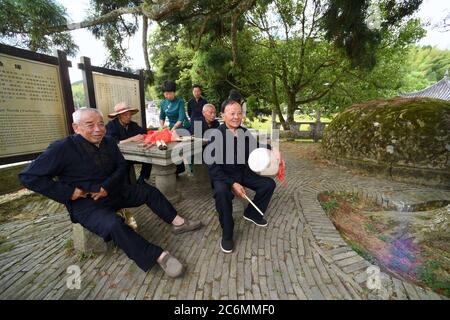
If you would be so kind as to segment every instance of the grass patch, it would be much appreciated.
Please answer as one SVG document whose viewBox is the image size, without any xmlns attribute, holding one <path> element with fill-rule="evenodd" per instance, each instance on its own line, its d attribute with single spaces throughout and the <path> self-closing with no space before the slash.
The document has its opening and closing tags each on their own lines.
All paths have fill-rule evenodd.
<svg viewBox="0 0 450 320">
<path fill-rule="evenodd" d="M 367 230 L 373 233 L 378 233 L 378 229 L 376 228 L 374 224 L 368 222 L 367 221 L 364 225 Z"/>
<path fill-rule="evenodd" d="M 16 245 L 12 244 L 6 244 L 2 246 L 0 246 L 0 254 L 11 251 L 14 247 Z"/>
<path fill-rule="evenodd" d="M 319 201 L 322 207 L 327 214 L 330 215 L 340 208 L 341 205 L 347 203 L 351 205 L 352 204 L 359 202 L 359 198 L 357 194 L 343 192 L 337 193 L 323 192 L 319 197 Z"/>
<path fill-rule="evenodd" d="M 14 166 L 1 169 L 0 170 L 0 195 L 1 195 L 16 191 L 22 188 L 23 188 L 18 178 L 18 173 L 19 173 L 28 165 L 27 164 L 16 166 Z"/>
<path fill-rule="evenodd" d="M 246 126 L 253 129 L 271 131 L 272 120 L 271 116 L 265 116 L 267 117 L 256 118 L 255 117 L 253 121 L 251 121 L 247 119 L 245 123 Z M 314 116 L 302 115 L 294 115 L 294 121 L 297 122 L 315 122 L 316 120 Z M 323 123 L 327 123 L 331 122 L 332 118 L 322 117 L 321 118 L 321 122 Z M 300 128 L 300 130 L 309 130 L 309 125 L 307 124 L 302 124 Z M 279 121 L 278 117 L 276 121 Z"/>
<path fill-rule="evenodd" d="M 82 252 L 78 253 L 77 257 L 79 262 L 83 262 L 89 259 L 92 259 L 96 257 L 97 256 L 94 252 L 88 251 L 90 252 Z"/>
<path fill-rule="evenodd" d="M 64 248 L 65 250 L 67 255 L 69 255 L 73 254 L 74 250 L 73 240 L 70 238 L 68 239 L 64 242 Z"/>
<path fill-rule="evenodd" d="M 446 279 L 438 274 L 442 274 L 444 268 L 440 262 L 436 260 L 429 260 L 422 265 L 418 267 L 416 271 L 419 276 L 420 280 L 422 281 L 435 291 L 444 295 L 450 296 L 450 280 L 447 276 Z"/>
<path fill-rule="evenodd" d="M 404 215 L 397 216 L 391 212 L 384 212 L 382 208 L 372 200 L 350 193 L 326 192 L 319 194 L 318 199 L 322 207 L 349 246 L 360 256 L 371 263 L 378 265 L 390 273 L 401 276 L 414 283 L 427 287 L 441 295 L 450 296 L 450 234 L 444 222 L 430 229 L 427 222 L 419 221 L 440 218 L 440 215 L 418 215 L 419 223 L 414 222 L 414 217 L 408 217 Z M 418 226 L 413 228 L 413 224 Z M 388 257 L 384 254 L 388 252 Z"/>
<path fill-rule="evenodd" d="M 322 206 L 325 211 L 328 215 L 332 214 L 338 207 L 337 199 L 333 198 L 330 200 L 322 203 Z"/>
<path fill-rule="evenodd" d="M 376 262 L 376 259 L 369 253 L 357 243 L 352 241 L 348 241 L 350 247 L 357 253 L 366 260 L 373 264 Z"/>
</svg>

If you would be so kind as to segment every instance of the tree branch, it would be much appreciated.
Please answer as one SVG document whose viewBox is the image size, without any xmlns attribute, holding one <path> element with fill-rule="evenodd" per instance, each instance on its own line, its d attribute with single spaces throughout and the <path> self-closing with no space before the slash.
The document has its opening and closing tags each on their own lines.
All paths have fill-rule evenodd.
<svg viewBox="0 0 450 320">
<path fill-rule="evenodd" d="M 146 70 L 150 71 L 150 62 L 148 52 L 148 18 L 145 16 L 143 16 L 143 23 L 142 42 L 142 46 L 144 57 L 145 67 L 146 65 Z"/>
<path fill-rule="evenodd" d="M 79 29 L 90 27 L 112 21 L 125 14 L 135 14 L 142 13 L 142 9 L 140 5 L 136 7 L 126 8 L 122 8 L 116 9 L 106 14 L 94 19 L 88 20 L 83 21 L 78 23 L 73 23 L 52 27 L 48 29 L 48 33 L 53 33 L 69 31 Z"/>
</svg>

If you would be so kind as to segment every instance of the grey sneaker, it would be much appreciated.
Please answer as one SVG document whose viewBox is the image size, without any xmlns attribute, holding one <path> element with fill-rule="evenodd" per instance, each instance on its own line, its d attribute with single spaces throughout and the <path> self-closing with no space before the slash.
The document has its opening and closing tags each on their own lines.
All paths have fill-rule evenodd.
<svg viewBox="0 0 450 320">
<path fill-rule="evenodd" d="M 186 218 L 184 218 L 184 224 L 183 224 L 179 226 L 172 226 L 172 232 L 175 234 L 180 234 L 186 232 L 192 231 L 197 229 L 201 227 L 202 225 L 201 221 L 197 220 L 189 220 Z"/>
<path fill-rule="evenodd" d="M 168 276 L 172 278 L 176 278 L 180 276 L 184 273 L 184 268 L 182 264 L 174 257 L 168 252 L 167 253 L 159 264 Z"/>
</svg>

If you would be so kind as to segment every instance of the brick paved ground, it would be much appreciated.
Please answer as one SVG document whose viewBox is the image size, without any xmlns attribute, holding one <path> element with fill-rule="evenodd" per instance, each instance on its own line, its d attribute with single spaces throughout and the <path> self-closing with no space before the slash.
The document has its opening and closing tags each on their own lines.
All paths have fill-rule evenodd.
<svg viewBox="0 0 450 320">
<path fill-rule="evenodd" d="M 356 176 L 335 168 L 325 168 L 307 160 L 297 160 L 294 143 L 283 143 L 282 147 L 287 161 L 287 190 L 279 184 L 267 212 L 268 228 L 260 228 L 242 219 L 244 205 L 243 201 L 235 200 L 235 251 L 231 254 L 222 253 L 219 246 L 221 233 L 209 184 L 194 183 L 191 177 L 181 177 L 183 200 L 175 206 L 183 216 L 203 220 L 204 226 L 200 231 L 174 236 L 170 231 L 170 226 L 161 221 L 145 206 L 135 209 L 135 216 L 140 227 L 139 231 L 144 237 L 168 250 L 186 264 L 188 268 L 184 278 L 169 279 L 157 265 L 145 274 L 120 250 L 111 250 L 106 254 L 81 261 L 74 255 L 67 255 L 65 245 L 71 234 L 71 224 L 63 207 L 51 201 L 42 205 L 42 213 L 34 220 L 23 220 L 0 225 L 0 234 L 8 239 L 0 245 L 6 252 L 0 254 L 0 299 L 253 299 L 375 299 L 379 298 L 402 299 L 442 299 L 437 294 L 388 275 L 382 274 L 386 295 L 380 291 L 369 291 L 366 285 L 367 269 L 370 265 L 347 245 L 326 215 L 317 200 L 317 194 L 323 191 L 351 191 L 385 204 L 391 201 L 416 202 L 422 199 L 433 199 L 450 200 L 450 192 L 383 180 L 371 177 Z M 76 263 L 82 271 L 81 290 L 70 290 L 66 288 L 67 267 Z"/>
</svg>

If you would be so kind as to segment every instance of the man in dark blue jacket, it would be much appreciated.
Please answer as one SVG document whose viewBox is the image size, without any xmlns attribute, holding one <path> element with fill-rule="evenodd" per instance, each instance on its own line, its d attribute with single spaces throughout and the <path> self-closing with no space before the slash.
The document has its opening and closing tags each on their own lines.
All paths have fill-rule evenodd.
<svg viewBox="0 0 450 320">
<path fill-rule="evenodd" d="M 159 190 L 147 184 L 139 185 L 131 185 L 123 183 L 127 168 L 127 164 L 116 144 L 115 140 L 104 135 L 106 131 L 101 112 L 96 109 L 82 108 L 73 113 L 73 129 L 77 133 L 53 143 L 35 160 L 23 171 L 19 174 L 19 178 L 23 185 L 29 189 L 42 194 L 56 201 L 64 204 L 68 209 L 72 222 L 80 223 L 83 227 L 100 236 L 106 241 L 113 240 L 142 270 L 147 271 L 157 262 L 171 278 L 182 275 L 184 269 L 181 263 L 175 258 L 158 246 L 149 242 L 130 228 L 116 212 L 119 208 L 136 207 L 145 203 L 155 213 L 168 224 L 172 224 L 172 231 L 176 234 L 196 229 L 201 226 L 201 222 L 186 219 L 178 215 L 176 210 Z"/>
<path fill-rule="evenodd" d="M 249 154 L 260 145 L 246 128 L 241 127 L 242 111 L 240 104 L 233 100 L 229 99 L 223 102 L 221 109 L 224 122 L 216 131 L 212 131 L 210 141 L 203 154 L 204 160 L 208 165 L 208 169 L 213 185 L 216 208 L 219 214 L 219 219 L 223 232 L 221 243 L 222 252 L 228 253 L 232 252 L 234 247 L 233 236 L 234 222 L 232 214 L 232 201 L 235 195 L 242 197 L 246 194 L 245 187 L 255 190 L 256 194 L 253 201 L 261 211 L 265 212 L 268 206 L 276 185 L 273 179 L 261 176 L 251 171 L 248 165 Z M 267 227 L 267 222 L 250 203 L 244 211 L 244 218 L 260 227 Z M 280 156 L 278 150 L 274 150 L 278 160 Z M 263 147 L 272 148 L 268 145 Z"/>
<path fill-rule="evenodd" d="M 147 130 L 141 127 L 135 122 L 131 120 L 133 115 L 139 111 L 138 109 L 129 107 L 125 102 L 119 102 L 114 108 L 114 113 L 109 114 L 108 117 L 112 119 L 106 126 L 106 135 L 113 137 L 119 145 L 120 143 L 144 141 L 144 136 L 147 132 Z M 152 165 L 148 163 L 142 163 L 134 161 L 127 161 L 128 167 L 128 174 L 127 178 L 129 182 L 129 174 L 131 169 L 134 164 L 141 164 L 141 170 L 139 178 L 137 180 L 137 184 L 143 184 L 150 176 Z"/>
<path fill-rule="evenodd" d="M 203 107 L 201 121 L 192 121 L 189 130 L 192 135 L 198 138 L 203 138 L 205 132 L 209 129 L 213 129 L 218 128 L 220 124 L 216 118 L 216 107 L 212 104 L 205 104 Z"/>
</svg>

